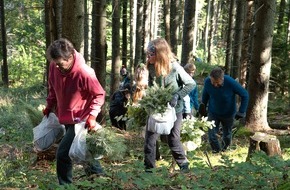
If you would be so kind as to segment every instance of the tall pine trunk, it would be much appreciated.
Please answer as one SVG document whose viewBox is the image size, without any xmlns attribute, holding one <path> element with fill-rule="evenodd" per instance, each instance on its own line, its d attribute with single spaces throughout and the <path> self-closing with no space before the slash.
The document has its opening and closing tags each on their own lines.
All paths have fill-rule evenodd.
<svg viewBox="0 0 290 190">
<path fill-rule="evenodd" d="M 93 2 L 92 15 L 92 34 L 91 55 L 91 63 L 92 67 L 95 71 L 98 79 L 103 88 L 107 87 L 106 86 L 106 56 L 107 52 L 106 35 L 106 0 L 94 0 Z M 101 111 L 98 116 L 97 121 L 103 124 L 107 121 L 104 119 L 106 114 L 106 101 L 105 103 L 102 107 Z"/>
<path fill-rule="evenodd" d="M 230 0 L 229 19 L 228 23 L 227 36 L 226 54 L 225 67 L 225 72 L 226 74 L 230 74 L 231 72 L 232 54 L 232 45 L 234 30 L 233 32 L 234 20 L 234 14 L 235 2 L 234 0 Z"/>
<path fill-rule="evenodd" d="M 240 70 L 239 77 L 239 81 L 241 85 L 245 88 L 246 88 L 247 84 L 247 79 L 248 75 L 249 67 L 248 68 L 250 58 L 249 51 L 249 45 L 251 41 L 250 38 L 251 25 L 253 20 L 253 0 L 250 0 L 246 2 L 246 20 L 244 24 L 243 42 L 242 49 L 241 58 L 241 62 L 239 72 Z"/>
<path fill-rule="evenodd" d="M 233 48 L 233 56 L 232 77 L 236 79 L 238 77 L 241 60 L 241 52 L 242 48 L 243 32 L 244 19 L 245 5 L 245 0 L 237 0 L 236 9 L 236 15 L 235 30 L 235 34 Z"/>
<path fill-rule="evenodd" d="M 264 131 L 270 129 L 268 124 L 267 117 L 267 109 L 268 101 L 269 85 L 271 65 L 271 56 L 273 39 L 273 35 L 275 14 L 276 7 L 275 0 L 256 0 L 256 11 L 254 35 L 252 56 L 250 70 L 250 81 L 248 90 L 250 95 L 249 104 L 247 111 L 246 123 L 246 127 L 254 131 Z"/>
<path fill-rule="evenodd" d="M 120 70 L 121 66 L 120 51 L 120 1 L 118 0 L 114 0 L 112 5 L 113 9 L 112 28 L 112 54 L 111 73 L 111 81 L 110 90 L 110 96 L 118 89 L 120 84 L 119 75 Z"/>
<path fill-rule="evenodd" d="M 170 3 L 170 42 L 169 42 L 171 46 L 172 50 L 175 55 L 177 55 L 177 54 L 178 48 L 177 50 L 178 44 L 178 32 L 179 20 L 179 16 L 180 16 L 178 11 L 179 9 L 180 4 L 181 4 L 180 0 L 171 0 Z"/>
<path fill-rule="evenodd" d="M 128 53 L 127 49 L 128 45 L 127 34 L 128 19 L 127 14 L 128 1 L 127 0 L 123 0 L 122 5 L 122 63 L 126 68 L 127 66 L 127 51 Z"/>
<path fill-rule="evenodd" d="M 62 35 L 65 39 L 66 38 L 72 42 L 76 50 L 83 54 L 84 52 L 84 0 L 63 0 L 62 13 Z"/>
<path fill-rule="evenodd" d="M 182 48 L 181 65 L 186 65 L 190 60 L 190 54 L 192 50 L 193 46 L 193 42 L 194 26 L 195 7 L 195 0 L 185 0 L 185 4 L 184 9 L 185 7 L 184 18 L 183 33 L 182 44 Z"/>
</svg>

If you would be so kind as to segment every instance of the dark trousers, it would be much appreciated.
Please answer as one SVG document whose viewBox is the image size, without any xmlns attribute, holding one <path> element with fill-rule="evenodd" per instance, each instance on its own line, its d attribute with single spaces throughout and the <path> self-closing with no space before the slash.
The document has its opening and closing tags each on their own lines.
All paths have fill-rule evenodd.
<svg viewBox="0 0 290 190">
<path fill-rule="evenodd" d="M 188 163 L 188 161 L 185 155 L 182 144 L 180 140 L 180 133 L 182 121 L 182 113 L 177 113 L 176 116 L 177 116 L 177 120 L 175 122 L 170 134 L 168 135 L 168 139 L 167 141 L 173 157 L 178 165 L 180 166 L 186 163 Z M 156 141 L 159 135 L 159 134 L 151 132 L 147 130 L 146 131 L 145 138 L 144 153 L 145 155 L 144 160 L 144 164 L 146 169 L 155 168 L 156 148 Z"/>
<path fill-rule="evenodd" d="M 234 121 L 234 119 L 233 117 L 229 117 L 227 118 L 215 116 L 210 113 L 208 115 L 208 120 L 210 121 L 214 120 L 215 122 L 215 127 L 211 129 L 208 130 L 208 134 L 209 140 L 211 147 L 214 152 L 218 152 L 222 150 L 226 150 L 231 143 L 232 139 L 232 129 Z M 218 133 L 220 127 L 220 124 L 222 124 L 222 129 L 223 135 L 222 133 L 222 138 L 221 147 L 216 134 Z"/>
<path fill-rule="evenodd" d="M 120 120 L 118 121 L 114 118 L 117 116 L 111 115 L 110 114 L 110 118 L 112 126 L 116 127 L 122 130 L 126 130 L 126 121 Z"/>
<path fill-rule="evenodd" d="M 74 124 L 67 124 L 69 125 L 65 125 L 66 132 L 63 138 L 60 143 L 56 153 L 56 163 L 57 161 L 56 167 L 58 180 L 60 185 L 69 184 L 67 183 L 72 183 L 72 172 L 73 164 L 69 156 L 69 151 L 72 143 L 75 136 L 75 131 Z M 93 165 L 89 164 L 88 168 L 91 168 L 92 172 L 90 173 L 102 173 L 102 169 L 98 160 Z"/>
</svg>

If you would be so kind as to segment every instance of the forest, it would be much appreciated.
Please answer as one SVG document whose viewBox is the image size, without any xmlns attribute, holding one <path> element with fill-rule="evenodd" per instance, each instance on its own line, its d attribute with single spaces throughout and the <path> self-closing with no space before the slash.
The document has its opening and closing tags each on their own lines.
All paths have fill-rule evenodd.
<svg viewBox="0 0 290 190">
<path fill-rule="evenodd" d="M 290 106 L 290 0 L 101 0 L 43 0 L 39 1 L 29 0 L 0 0 L 1 35 L 0 60 L 0 189 L 173 189 L 276 189 L 281 190 L 290 189 Z M 138 63 L 146 63 L 146 49 L 150 41 L 160 37 L 166 39 L 182 66 L 193 62 L 197 69 L 194 77 L 200 96 L 203 89 L 203 81 L 216 66 L 222 67 L 226 73 L 239 82 L 249 92 L 249 102 L 245 119 L 235 121 L 235 129 L 232 143 L 228 151 L 216 155 L 211 152 L 206 133 L 202 135 L 191 131 L 192 136 L 198 136 L 201 142 L 196 149 L 186 153 L 191 165 L 189 173 L 183 173 L 174 165 L 167 143 L 160 142 L 161 159 L 157 161 L 157 168 L 150 174 L 144 172 L 144 148 L 143 126 L 137 126 L 128 119 L 126 130 L 119 130 L 111 126 L 109 115 L 110 100 L 114 92 L 118 90 L 122 78 L 119 71 L 125 66 L 132 80 Z M 107 132 L 105 136 L 100 137 L 118 144 L 100 160 L 106 174 L 102 176 L 86 176 L 82 165 L 74 164 L 73 184 L 59 186 L 56 175 L 55 152 L 59 144 L 55 143 L 48 151 L 36 152 L 33 147 L 33 130 L 42 120 L 48 89 L 48 72 L 49 64 L 45 54 L 46 50 L 51 43 L 60 38 L 67 38 L 72 42 L 76 50 L 83 55 L 88 65 L 93 68 L 100 83 L 106 91 L 106 100 L 98 116 L 97 120 Z M 196 126 L 200 127 L 199 120 L 202 124 L 202 118 L 197 118 Z M 184 119 L 184 128 L 192 124 Z M 255 138 L 262 134 L 262 138 Z"/>
</svg>

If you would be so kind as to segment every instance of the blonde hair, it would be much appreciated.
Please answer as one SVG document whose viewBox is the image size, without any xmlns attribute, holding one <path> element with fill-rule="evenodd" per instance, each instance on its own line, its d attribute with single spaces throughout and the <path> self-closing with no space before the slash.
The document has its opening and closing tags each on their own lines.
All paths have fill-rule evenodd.
<svg viewBox="0 0 290 190">
<path fill-rule="evenodd" d="M 170 73 L 171 69 L 171 61 L 176 60 L 174 53 L 171 51 L 171 47 L 170 46 L 165 39 L 161 38 L 157 38 L 149 43 L 150 48 L 151 47 L 153 46 L 155 49 L 155 60 L 156 60 L 154 65 L 155 67 L 156 76 L 158 77 L 161 76 L 166 76 Z M 147 68 L 150 63 L 147 62 Z"/>
<path fill-rule="evenodd" d="M 135 86 L 136 88 L 134 93 L 133 96 L 133 104 L 137 104 L 139 100 L 141 100 L 145 95 L 145 90 L 147 89 L 148 85 L 148 78 L 149 74 L 148 70 L 144 64 L 140 64 L 136 67 L 134 76 Z"/>
</svg>

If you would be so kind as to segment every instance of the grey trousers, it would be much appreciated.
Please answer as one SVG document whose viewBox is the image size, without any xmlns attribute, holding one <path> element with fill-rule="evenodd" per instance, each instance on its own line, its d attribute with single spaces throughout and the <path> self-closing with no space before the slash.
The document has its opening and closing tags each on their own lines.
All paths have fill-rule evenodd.
<svg viewBox="0 0 290 190">
<path fill-rule="evenodd" d="M 176 120 L 172 129 L 169 135 L 168 136 L 168 143 L 169 147 L 171 150 L 172 155 L 178 165 L 181 166 L 184 164 L 188 163 L 188 161 L 185 155 L 182 144 L 180 140 L 180 133 L 182 121 L 182 113 L 177 113 L 176 116 L 177 116 L 177 120 Z M 147 130 L 146 129 L 145 139 L 144 152 L 145 156 L 144 157 L 144 161 L 145 169 L 149 169 L 154 168 L 156 167 L 155 163 L 156 153 L 156 141 L 159 135 L 159 134 L 151 132 Z"/>
</svg>

